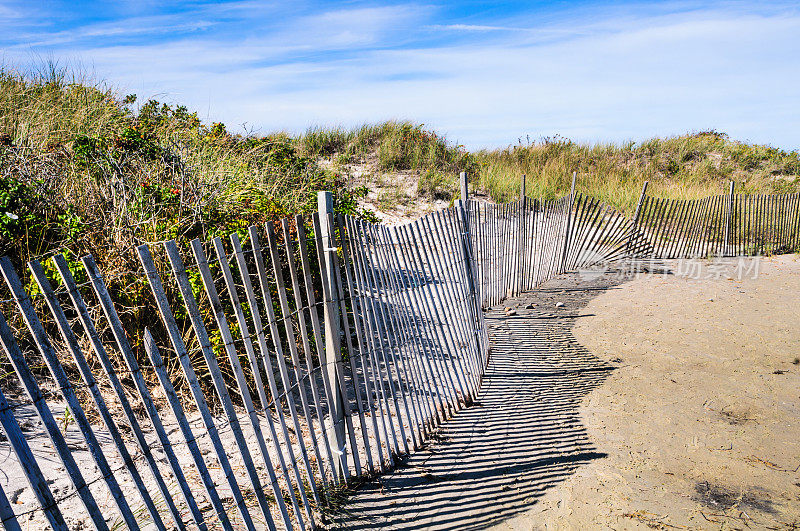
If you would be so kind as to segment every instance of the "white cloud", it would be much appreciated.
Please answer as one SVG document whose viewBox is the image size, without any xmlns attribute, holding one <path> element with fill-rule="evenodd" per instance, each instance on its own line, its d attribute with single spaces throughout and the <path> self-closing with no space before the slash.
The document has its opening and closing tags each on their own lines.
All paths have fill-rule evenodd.
<svg viewBox="0 0 800 531">
<path fill-rule="evenodd" d="M 419 18 L 424 13 L 424 8 L 411 5 L 407 6 L 394 6 L 338 10 L 305 17 L 292 22 L 290 29 L 277 35 L 272 41 L 288 40 L 293 43 L 301 42 L 305 43 L 305 47 L 313 49 L 372 44 L 386 38 L 387 34 Z"/>
<path fill-rule="evenodd" d="M 7 19 L 11 19 L 11 20 L 20 18 L 22 15 L 19 11 L 14 9 L 9 6 L 0 5 L 0 21 L 4 21 Z"/>
<path fill-rule="evenodd" d="M 480 32 L 503 31 L 517 31 L 524 30 L 524 28 L 518 28 L 498 26 L 463 24 L 450 24 L 446 25 L 435 25 L 431 26 L 431 29 L 453 31 L 473 31 Z"/>
<path fill-rule="evenodd" d="M 16 47 L 28 48 L 37 47 L 48 47 L 79 42 L 89 39 L 161 35 L 178 32 L 189 32 L 205 30 L 213 26 L 213 22 L 206 20 L 199 20 L 187 22 L 180 21 L 178 17 L 145 17 L 127 20 L 120 22 L 97 24 L 77 29 L 45 34 L 30 34 L 21 36 L 24 42 Z"/>
<path fill-rule="evenodd" d="M 732 10 L 702 10 L 679 14 L 633 15 L 548 25 L 495 35 L 490 39 L 410 47 L 389 46 L 403 41 L 404 28 L 430 26 L 431 8 L 415 6 L 393 6 L 380 8 L 342 10 L 292 19 L 285 29 L 261 36 L 249 35 L 240 39 L 189 38 L 157 45 L 98 47 L 72 51 L 107 79 L 143 96 L 158 94 L 200 110 L 209 119 L 226 121 L 231 127 L 245 123 L 265 131 L 276 129 L 301 131 L 312 125 L 352 125 L 396 117 L 423 122 L 472 147 L 506 145 L 527 134 L 533 137 L 558 133 L 581 140 L 626 140 L 711 128 L 727 131 L 734 137 L 773 144 L 792 149 L 800 147 L 800 38 L 800 13 L 777 12 L 764 15 Z M 454 29 L 474 33 L 464 25 L 450 25 Z"/>
</svg>

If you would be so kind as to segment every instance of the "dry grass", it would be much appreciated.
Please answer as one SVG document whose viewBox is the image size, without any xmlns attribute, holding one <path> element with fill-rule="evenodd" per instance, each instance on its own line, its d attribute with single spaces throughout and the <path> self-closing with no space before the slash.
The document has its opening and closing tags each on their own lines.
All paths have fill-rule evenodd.
<svg viewBox="0 0 800 531">
<path fill-rule="evenodd" d="M 644 181 L 649 181 L 649 193 L 654 196 L 683 199 L 704 197 L 727 191 L 729 180 L 735 182 L 737 192 L 750 194 L 794 192 L 800 189 L 800 154 L 762 145 L 754 145 L 732 140 L 723 133 L 709 131 L 621 145 L 609 144 L 581 144 L 559 137 L 518 144 L 504 149 L 468 152 L 447 142 L 446 138 L 421 126 L 403 122 L 387 122 L 376 125 L 365 125 L 352 130 L 336 129 L 314 129 L 294 139 L 303 154 L 328 159 L 345 171 L 354 165 L 367 166 L 377 180 L 384 173 L 413 169 L 419 182 L 418 193 L 419 198 L 451 199 L 458 192 L 457 175 L 461 170 L 469 173 L 472 189 L 489 195 L 494 201 L 505 202 L 518 198 L 521 174 L 526 174 L 527 195 L 539 198 L 557 198 L 569 192 L 572 173 L 578 172 L 578 191 L 590 195 L 626 212 L 632 212 L 639 197 Z"/>
<path fill-rule="evenodd" d="M 475 154 L 480 167 L 475 180 L 476 187 L 487 191 L 495 201 L 507 201 L 518 197 L 520 176 L 525 173 L 528 196 L 554 198 L 569 193 L 572 171 L 578 172 L 578 191 L 600 199 L 626 212 L 631 212 L 635 207 L 644 181 L 649 181 L 648 193 L 653 196 L 684 199 L 704 197 L 726 191 L 730 180 L 734 181 L 739 193 L 774 193 L 796 191 L 800 188 L 800 156 L 797 151 L 787 152 L 773 147 L 747 144 L 730 140 L 725 134 L 711 131 L 623 145 L 604 144 L 586 145 L 559 138 L 518 145 L 503 150 L 483 151 Z"/>
<path fill-rule="evenodd" d="M 295 139 L 302 153 L 312 157 L 330 157 L 340 165 L 373 162 L 376 170 L 385 171 L 407 170 L 435 171 L 453 174 L 463 171 L 475 171 L 474 158 L 461 146 L 454 146 L 447 141 L 445 137 L 435 132 L 425 129 L 423 125 L 406 122 L 389 121 L 372 125 L 366 125 L 350 130 L 339 128 L 322 129 L 318 128 L 310 130 Z"/>
<path fill-rule="evenodd" d="M 66 246 L 77 252 L 99 248 L 127 256 L 136 244 L 178 237 L 206 237 L 233 232 L 253 223 L 314 209 L 316 191 L 324 188 L 339 191 L 339 208 L 351 209 L 353 193 L 343 189 L 335 174 L 318 166 L 315 160 L 301 154 L 295 141 L 282 133 L 260 137 L 229 134 L 222 124 L 203 125 L 196 114 L 181 106 L 169 106 L 150 100 L 134 111 L 135 96 L 121 97 L 108 87 L 53 67 L 27 75 L 5 69 L 0 72 L 0 212 L 10 214 L 0 220 L 0 251 L 22 260 Z"/>
</svg>

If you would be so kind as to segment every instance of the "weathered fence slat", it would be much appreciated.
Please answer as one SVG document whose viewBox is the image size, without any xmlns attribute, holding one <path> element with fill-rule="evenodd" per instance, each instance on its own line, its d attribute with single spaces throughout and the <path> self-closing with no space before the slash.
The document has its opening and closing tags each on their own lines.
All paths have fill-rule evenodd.
<svg viewBox="0 0 800 531">
<path fill-rule="evenodd" d="M 264 495 L 260 479 L 242 431 L 239 419 L 232 402 L 225 382 L 218 364 L 187 275 L 177 244 L 173 241 L 167 241 L 165 247 L 172 271 L 200 346 L 215 388 L 232 431 L 264 520 L 269 529 L 274 530 L 275 526 L 272 517 L 269 504 Z M 263 454 L 267 467 L 271 469 L 271 465 L 268 454 Z"/>
<path fill-rule="evenodd" d="M 313 418 L 308 402 L 308 397 L 304 381 L 306 378 L 303 374 L 296 339 L 297 335 L 295 329 L 282 270 L 282 266 L 274 233 L 270 230 L 268 234 L 268 242 L 274 271 L 282 317 L 283 326 L 291 356 L 292 367 L 301 403 L 301 409 L 308 425 L 310 441 L 323 485 L 323 488 L 327 488 L 327 483 L 322 465 L 322 458 L 314 429 Z M 317 502 L 322 500 L 315 483 L 313 474 L 309 473 L 310 480 L 313 487 L 313 493 Z M 287 220 L 284 218 L 282 226 L 284 237 L 288 242 L 291 238 L 289 233 Z M 244 267 L 243 253 L 237 253 L 237 259 L 240 269 Z M 309 371 L 307 375 L 310 387 L 314 387 L 313 372 Z M 292 254 L 287 254 L 287 261 L 290 265 L 290 270 L 294 270 Z"/>
<path fill-rule="evenodd" d="M 299 467 L 282 407 L 280 398 L 284 397 L 289 407 L 290 415 L 312 491 L 316 495 L 316 486 L 306 452 L 301 430 L 298 421 L 292 390 L 293 385 L 285 369 L 284 355 L 276 320 L 273 303 L 269 289 L 262 288 L 265 309 L 284 391 L 280 393 L 275 379 L 258 304 L 240 242 L 236 233 L 232 233 L 231 237 L 238 266 L 256 332 L 256 336 L 268 376 L 268 380 L 276 407 L 282 432 L 306 516 L 313 522 L 313 516 L 306 496 L 302 474 Z M 218 260 L 237 319 L 247 354 L 255 371 L 258 369 L 252 337 L 239 299 L 221 239 L 215 237 L 213 241 Z M 260 284 L 267 282 L 260 245 L 255 228 L 251 226 L 251 242 Z M 304 526 L 298 514 L 299 524 Z"/>
<path fill-rule="evenodd" d="M 0 388 L 0 424 L 6 437 L 9 441 L 30 486 L 53 531 L 68 531 L 68 527 L 58 507 L 47 482 L 23 433 L 17 422 L 2 390 Z M 19 525 L 4 491 L 0 487 L 0 518 L 6 530 L 20 530 Z"/>
<path fill-rule="evenodd" d="M 292 289 L 304 353 L 307 374 L 311 379 L 315 370 L 313 362 L 313 351 L 309 336 L 308 324 L 305 317 L 306 311 L 316 316 L 316 310 L 314 306 L 304 304 L 302 298 L 302 291 L 300 286 L 301 276 L 295 257 L 295 251 L 288 233 L 288 221 L 284 226 L 284 239 L 292 284 Z M 321 429 L 321 437 L 331 471 L 334 476 L 334 459 L 328 437 L 324 427 L 324 416 L 321 403 L 319 388 L 314 381 L 310 381 L 310 385 L 314 407 Z M 294 218 L 298 241 L 304 239 L 303 224 L 303 218 L 299 215 Z M 324 488 L 328 488 L 326 476 L 322 459 L 319 459 L 320 477 Z M 306 282 L 305 277 L 302 282 Z"/>
<path fill-rule="evenodd" d="M 40 389 L 23 356 L 4 316 L 0 313 L 0 341 L 40 419 L 81 501 L 89 514 L 96 529 L 107 529 L 106 523 L 90 491 L 52 414 L 44 399 Z M 48 512 L 52 512 L 52 506 L 43 491 L 36 486 L 34 492 L 45 500 L 42 506 L 49 519 L 54 517 Z M 34 474 L 34 470 L 26 468 L 26 472 Z"/>
<path fill-rule="evenodd" d="M 396 250 L 388 237 L 386 227 L 373 227 L 382 243 L 385 264 L 384 269 L 384 274 L 394 293 L 392 297 L 394 313 L 399 322 L 400 327 L 405 337 L 405 348 L 398 351 L 398 356 L 405 383 L 406 391 L 411 407 L 410 413 L 407 408 L 407 415 L 415 418 L 409 419 L 410 429 L 413 445 L 415 451 L 421 446 L 424 429 L 424 417 L 419 395 L 420 379 L 411 360 L 416 359 L 421 355 L 420 347 L 421 335 L 415 328 L 408 311 L 407 294 L 399 279 L 399 265 L 395 263 L 395 256 Z"/>
<path fill-rule="evenodd" d="M 207 466 L 203 458 L 195 436 L 192 431 L 178 396 L 166 370 L 164 361 L 150 332 L 146 327 L 144 337 L 144 347 L 160 383 L 165 396 L 176 419 L 185 443 L 191 455 L 196 468 L 199 474 L 209 500 L 224 529 L 233 529 L 217 492 L 215 484 L 211 477 Z"/>
<path fill-rule="evenodd" d="M 461 324 L 463 345 L 473 346 L 475 350 L 469 349 L 462 356 L 458 351 L 451 361 L 451 369 L 455 374 L 462 400 L 467 404 L 471 403 L 478 384 L 480 370 L 473 354 L 479 355 L 480 345 L 479 331 L 482 327 L 481 322 L 482 314 L 479 309 L 475 295 L 474 280 L 471 266 L 473 258 L 470 235 L 467 231 L 467 222 L 465 210 L 457 208 L 447 212 L 445 217 L 450 219 L 435 226 L 433 233 L 445 250 L 449 241 L 452 255 L 460 256 L 461 267 L 443 269 L 445 275 L 450 275 L 451 285 L 456 287 L 452 292 L 461 288 L 458 295 L 461 299 L 455 302 L 454 308 L 459 308 L 463 311 L 456 322 Z M 444 234 L 449 234 L 449 240 L 444 238 Z"/>
<path fill-rule="evenodd" d="M 398 398 L 398 394 L 402 394 L 392 373 L 397 361 L 394 359 L 395 341 L 393 333 L 387 333 L 386 338 L 386 347 L 379 349 L 378 369 L 382 365 L 385 371 L 387 384 L 386 388 L 390 391 L 389 396 L 394 407 L 395 417 L 398 421 L 397 428 L 391 418 L 387 418 L 392 432 L 396 453 L 400 453 L 397 435 L 394 430 L 399 431 L 399 438 L 402 444 L 404 454 L 409 454 L 409 449 Z M 373 256 L 372 260 L 373 266 L 368 268 L 365 274 L 365 279 L 368 289 L 377 295 L 378 302 L 373 305 L 376 321 L 383 330 L 390 331 L 392 326 L 387 315 L 385 305 L 382 300 L 381 285 L 375 273 L 379 266 L 375 261 L 377 257 Z M 361 229 L 364 234 L 366 242 L 371 242 L 373 237 L 370 233 L 366 224 L 362 224 Z M 370 248 L 371 244 L 364 243 L 364 249 Z M 387 404 L 387 417 L 391 416 Z"/>
<path fill-rule="evenodd" d="M 254 432 L 259 449 L 267 469 L 271 487 L 280 511 L 287 528 L 291 528 L 291 522 L 278 481 L 263 434 L 259 417 L 254 405 L 244 373 L 234 343 L 229 324 L 225 315 L 202 244 L 198 238 L 191 242 L 193 254 L 219 331 L 222 339 L 223 346 L 233 369 L 238 391 Z M 263 408 L 267 413 L 266 417 L 281 464 L 283 462 L 282 453 L 271 417 L 264 403 Z M 188 310 L 191 318 L 198 319 L 195 315 L 196 308 Z M 196 333 L 203 329 L 201 320 L 195 329 Z M 200 338 L 201 347 L 207 339 Z M 291 482 L 288 489 L 292 489 Z M 257 365 L 253 370 L 258 370 Z M 285 474 L 285 464 L 283 468 Z"/>
<path fill-rule="evenodd" d="M 208 529 L 205 521 L 178 461 L 171 443 L 167 435 L 128 339 L 100 272 L 91 256 L 85 256 L 81 260 L 114 336 L 118 349 L 122 355 L 146 412 L 156 433 L 172 472 L 180 488 L 182 495 L 196 525 L 202 530 Z"/>
<path fill-rule="evenodd" d="M 246 290 L 252 316 L 255 321 L 256 335 L 274 403 L 289 460 L 297 485 L 304 511 L 311 520 L 311 510 L 305 493 L 302 474 L 299 468 L 281 402 L 282 395 L 293 407 L 293 399 L 291 393 L 291 383 L 284 380 L 285 394 L 281 394 L 278 388 L 266 340 L 258 306 L 250 279 L 250 271 L 246 268 L 240 272 Z M 215 238 L 213 242 L 217 256 L 217 261 L 222 271 L 232 306 L 233 305 L 246 353 L 254 373 L 259 370 L 251 335 L 235 287 L 225 251 L 220 238 Z M 269 288 L 262 285 L 267 321 L 272 334 L 273 346 L 279 363 L 283 363 L 283 353 L 275 319 L 272 300 L 269 294 Z M 257 232 L 253 229 L 249 235 L 260 283 L 266 282 L 266 273 Z M 285 462 L 281 456 L 282 471 L 290 488 L 290 496 L 296 515 L 296 519 L 301 529 L 305 527 L 291 480 Z M 269 417 L 268 403 L 265 397 L 262 401 L 265 412 Z M 298 440 L 302 446 L 302 433 L 296 427 Z M 272 433 L 277 445 L 277 433 Z"/>
<path fill-rule="evenodd" d="M 160 471 L 140 425 L 134 413 L 121 382 L 108 355 L 91 318 L 84 300 L 79 291 L 78 287 L 63 255 L 55 254 L 53 260 L 65 286 L 85 332 L 89 337 L 94 352 L 100 362 L 107 377 L 123 410 L 129 426 L 135 437 L 138 449 L 144 456 L 161 496 L 169 511 L 173 521 L 179 529 L 186 529 L 177 507 Z"/>
<path fill-rule="evenodd" d="M 48 338 L 33 308 L 30 298 L 23 288 L 19 278 L 7 256 L 0 259 L 0 268 L 7 284 L 27 326 L 34 338 L 36 344 L 58 386 L 64 400 L 74 416 L 94 460 L 114 499 L 115 503 L 126 521 L 133 520 L 134 529 L 139 529 L 128 505 L 94 434 L 87 418 Z M 48 407 L 37 408 L 41 420 L 52 434 L 51 439 L 59 452 L 65 467 L 76 482 L 76 488 L 80 491 L 87 487 L 69 450 Z M 16 348 L 16 343 L 12 344 L 3 342 L 18 375 L 25 385 L 31 399 L 35 403 L 41 403 L 42 399 L 41 393 L 21 353 Z M 87 489 L 83 496 L 87 509 L 97 529 L 106 529 L 107 525 L 103 516 Z M 2 328 L 7 328 L 4 321 Z"/>
<path fill-rule="evenodd" d="M 334 445 L 340 454 L 343 477 L 348 478 L 350 473 L 347 457 L 345 436 L 348 429 L 352 431 L 352 426 L 344 424 L 349 420 L 349 402 L 346 391 L 343 390 L 341 348 L 341 325 L 339 315 L 339 302 L 335 296 L 337 280 L 333 265 L 337 259 L 336 250 L 333 244 L 334 228 L 328 215 L 333 212 L 333 193 L 327 192 L 318 192 L 318 209 L 312 219 L 317 256 L 322 286 L 324 323 L 324 351 L 319 354 L 324 361 L 321 365 L 322 372 L 327 374 L 331 391 L 329 409 L 332 424 L 331 435 L 335 441 Z"/>
<path fill-rule="evenodd" d="M 415 286 L 424 287 L 427 293 L 427 297 L 419 296 L 424 302 L 426 317 L 435 324 L 434 328 L 438 340 L 437 344 L 439 348 L 430 349 L 424 359 L 432 384 L 429 391 L 439 404 L 434 406 L 436 412 L 436 424 L 441 424 L 449 413 L 453 414 L 453 406 L 457 404 L 451 392 L 453 386 L 452 379 L 445 376 L 442 366 L 443 355 L 454 356 L 457 351 L 452 329 L 445 316 L 446 307 L 443 303 L 439 284 L 426 280 L 428 276 L 433 277 L 434 273 L 431 268 L 432 262 L 426 260 L 420 252 L 420 246 L 416 243 L 423 241 L 416 237 L 413 228 L 419 230 L 422 221 L 418 221 L 410 225 L 403 227 L 407 246 L 407 253 L 410 258 L 415 269 Z"/>
<path fill-rule="evenodd" d="M 363 225 L 354 219 L 349 233 L 354 234 L 356 243 L 352 249 L 355 253 L 356 259 L 354 265 L 359 292 L 363 294 L 364 300 L 361 305 L 365 310 L 366 334 L 370 339 L 372 347 L 369 352 L 370 366 L 373 380 L 377 385 L 379 397 L 376 397 L 381 420 L 388 458 L 389 466 L 394 466 L 395 456 L 400 454 L 394 423 L 391 419 L 389 400 L 384 378 L 380 369 L 381 361 L 377 354 L 385 349 L 384 343 L 385 335 L 381 333 L 379 317 L 377 307 L 380 303 L 375 301 L 375 295 L 367 281 L 365 257 L 365 244 L 363 240 Z"/>
<path fill-rule="evenodd" d="M 301 223 L 297 226 L 298 234 L 298 241 L 305 284 L 306 301 L 309 312 L 316 349 L 320 364 L 320 371 L 325 397 L 329 412 L 334 398 L 328 371 L 325 366 L 325 348 L 322 337 L 322 333 L 316 299 L 312 272 L 305 232 Z M 346 478 L 346 463 L 342 461 L 343 457 L 337 441 L 338 437 L 334 438 L 336 420 L 331 417 L 332 426 L 330 432 L 326 429 L 323 422 L 323 433 L 331 446 L 331 451 L 334 455 L 330 464 L 335 482 L 339 483 Z M 319 303 L 324 304 L 324 300 Z"/>
<path fill-rule="evenodd" d="M 241 516 L 248 528 L 254 526 L 246 506 L 217 429 L 216 424 L 211 414 L 194 370 L 189 358 L 187 350 L 164 291 L 160 276 L 155 267 L 149 248 L 145 244 L 136 248 L 148 279 L 159 313 L 190 389 L 193 398 L 215 452 L 218 463 L 228 483 Z M 160 362 L 162 374 L 159 379 L 166 394 L 176 393 L 169 379 L 155 343 L 148 330 L 144 344 L 150 344 L 149 354 L 154 367 Z M 227 514 L 216 492 L 213 481 L 209 476 L 203 480 L 210 482 L 205 489 L 210 493 L 212 504 L 224 528 L 232 528 Z M 189 427 L 179 401 L 175 395 L 173 409 L 177 416 L 182 417 L 185 425 L 184 432 L 187 444 L 192 440 L 200 462 L 204 462 L 190 430 L 186 431 Z"/>
<path fill-rule="evenodd" d="M 352 455 L 356 476 L 361 473 L 360 459 L 357 452 L 357 445 L 352 416 L 351 407 L 346 384 L 344 363 L 342 359 L 341 344 L 342 325 L 343 321 L 340 317 L 344 303 L 340 294 L 341 282 L 334 221 L 332 200 L 326 201 L 325 212 L 319 211 L 316 218 L 321 225 L 321 230 L 315 233 L 315 240 L 320 269 L 322 273 L 323 283 L 323 299 L 327 288 L 328 292 L 325 308 L 330 311 L 338 311 L 335 317 L 330 314 L 329 321 L 336 324 L 330 327 L 334 339 L 330 342 L 326 342 L 326 357 L 330 367 L 335 375 L 333 388 L 338 389 L 337 417 L 344 415 L 344 425 L 350 445 L 353 450 Z M 335 357 L 329 357 L 327 353 L 332 347 Z M 343 447 L 343 457 L 347 455 L 346 447 Z M 331 194 L 325 194 L 330 199 Z"/>
<path fill-rule="evenodd" d="M 278 295 L 284 322 L 285 330 L 291 358 L 294 364 L 299 364 L 299 359 L 296 348 L 295 337 L 291 323 L 290 315 L 277 247 L 273 225 L 267 223 L 267 243 L 270 252 Z M 282 349 L 276 345 L 277 359 L 280 374 L 286 390 L 290 413 L 298 437 L 301 454 L 313 494 L 318 498 L 317 490 L 312 469 L 308 458 L 308 454 L 303 441 L 294 399 L 291 389 L 292 386 Z M 279 337 L 270 293 L 266 285 L 265 274 L 260 255 L 257 259 L 257 265 L 268 318 L 274 337 Z M 297 371 L 299 388 L 303 396 L 305 396 L 302 380 Z"/>
<path fill-rule="evenodd" d="M 385 290 L 384 298 L 387 304 L 380 306 L 384 312 L 384 317 L 393 329 L 394 345 L 389 350 L 391 362 L 396 374 L 397 388 L 402 401 L 413 449 L 417 449 L 419 445 L 414 428 L 416 415 L 415 404 L 410 394 L 409 381 L 409 376 L 405 362 L 403 352 L 413 340 L 403 321 L 400 310 L 404 305 L 397 300 L 397 288 L 388 273 L 390 267 L 385 251 L 385 244 L 382 240 L 380 232 L 376 226 L 369 226 L 372 239 L 376 244 L 375 248 L 376 272 L 377 281 Z M 406 427 L 398 413 L 401 428 Z M 404 445 L 406 453 L 410 453 L 406 442 Z M 403 386 L 404 381 L 407 385 L 404 393 Z M 406 434 L 402 436 L 406 440 Z"/>
<path fill-rule="evenodd" d="M 456 265 L 470 259 L 463 227 L 457 224 L 462 220 L 452 210 L 445 214 L 435 213 L 429 218 L 425 238 L 431 248 L 431 261 L 436 275 L 443 280 L 441 292 L 444 296 L 444 308 L 448 314 L 447 321 L 453 324 L 454 334 L 453 349 L 445 359 L 442 351 L 443 369 L 448 376 L 451 383 L 453 405 L 456 409 L 460 409 L 459 400 L 468 403 L 471 399 L 468 377 L 461 351 L 472 343 L 473 335 L 468 324 L 470 312 L 470 289 L 463 283 L 465 266 L 447 267 L 446 256 L 455 257 Z M 505 283 L 500 289 L 505 290 Z"/>
<path fill-rule="evenodd" d="M 432 246 L 432 236 L 433 238 L 432 222 L 439 219 L 432 216 L 421 219 L 416 227 L 418 240 L 426 242 L 421 247 L 425 263 L 431 277 L 442 279 L 439 283 L 428 283 L 435 296 L 432 302 L 441 313 L 440 322 L 448 324 L 446 328 L 449 338 L 450 347 L 447 352 L 440 350 L 434 353 L 439 378 L 444 377 L 441 381 L 447 401 L 449 413 L 451 417 L 459 406 L 457 395 L 456 376 L 447 367 L 447 359 L 451 360 L 458 356 L 459 346 L 459 341 L 457 337 L 460 331 L 458 318 L 453 314 L 455 301 L 452 300 L 452 292 L 448 287 L 451 279 L 444 275 L 440 263 L 440 253 L 448 252 L 449 248 Z"/>
<path fill-rule="evenodd" d="M 17 518 L 10 505 L 10 503 L 4 490 L 0 484 L 0 521 L 6 531 L 21 531 L 21 528 L 18 522 Z M 55 524 L 51 523 L 51 526 L 55 529 L 69 529 L 65 526 L 67 525 L 61 526 L 56 522 Z"/>
<path fill-rule="evenodd" d="M 113 441 L 118 452 L 153 520 L 154 525 L 159 529 L 166 529 L 155 505 L 149 494 L 118 429 L 116 423 L 110 413 L 93 375 L 89 367 L 76 337 L 72 331 L 66 316 L 40 263 L 36 260 L 27 263 L 39 287 L 56 322 L 57 327 L 62 335 L 78 368 L 85 385 L 89 391 L 106 428 Z M 128 514 L 123 513 L 127 524 L 136 530 L 138 523 L 129 508 Z M 124 500 L 124 495 L 120 489 L 119 494 Z M 101 472 L 106 473 L 101 466 Z M 134 522 L 132 526 L 128 519 Z M 112 473 L 109 465 L 108 472 Z M 94 433 L 89 426 L 89 431 Z"/>
<path fill-rule="evenodd" d="M 423 326 L 428 346 L 420 359 L 420 370 L 424 377 L 426 383 L 425 390 L 431 404 L 428 406 L 430 430 L 442 423 L 447 414 L 447 411 L 443 394 L 439 391 L 437 382 L 443 382 L 440 371 L 439 360 L 435 353 L 447 351 L 451 354 L 455 352 L 449 327 L 445 329 L 445 324 L 442 318 L 442 310 L 441 305 L 437 303 L 438 296 L 434 291 L 432 284 L 421 276 L 425 271 L 421 256 L 408 225 L 397 229 L 403 236 L 406 260 L 409 266 L 408 270 L 412 277 L 409 289 L 413 296 L 415 305 L 423 311 L 420 318 L 426 320 L 433 326 Z M 424 291 L 420 292 L 423 287 Z"/>
<path fill-rule="evenodd" d="M 357 302 L 352 291 L 352 280 L 349 266 L 350 256 L 345 234 L 343 217 L 339 216 L 337 220 L 337 227 L 339 231 L 339 242 L 343 256 L 343 267 L 345 271 L 345 277 L 341 278 L 341 272 L 336 273 L 340 276 L 339 295 L 343 319 L 351 372 L 355 393 L 363 444 L 367 461 L 368 472 L 374 472 L 375 470 L 365 417 L 365 407 L 361 392 L 361 388 L 356 361 L 361 359 L 365 383 L 366 392 L 369 393 L 364 362 L 363 344 L 360 329 L 357 322 L 358 318 Z M 345 301 L 345 283 L 347 287 L 347 294 L 353 317 L 353 327 L 357 336 L 354 343 L 350 329 L 350 323 Z M 292 264 L 289 243 L 288 225 L 284 223 L 284 239 L 287 243 L 287 250 Z"/>
<path fill-rule="evenodd" d="M 413 296 L 417 295 L 408 283 L 408 274 L 400 260 L 400 256 L 396 249 L 401 245 L 396 232 L 383 228 L 384 238 L 387 242 L 387 247 L 390 251 L 390 259 L 392 266 L 392 276 L 397 290 L 401 295 L 403 314 L 410 338 L 414 343 L 414 353 L 408 357 L 407 362 L 413 375 L 412 379 L 415 393 L 418 421 L 418 436 L 421 442 L 426 437 L 433 414 L 425 391 L 430 384 L 420 363 L 420 359 L 426 355 L 426 345 L 432 341 L 428 333 L 428 327 L 420 327 L 419 316 L 413 315 L 409 308 L 417 307 L 420 312 L 424 312 L 422 304 Z"/>
</svg>

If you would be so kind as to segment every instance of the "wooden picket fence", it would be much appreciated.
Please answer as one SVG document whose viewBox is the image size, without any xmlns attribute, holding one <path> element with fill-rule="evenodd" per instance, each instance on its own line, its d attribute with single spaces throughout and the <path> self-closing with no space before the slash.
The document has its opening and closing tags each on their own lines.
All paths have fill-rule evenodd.
<svg viewBox="0 0 800 531">
<path fill-rule="evenodd" d="M 674 258 L 776 254 L 796 252 L 800 245 L 800 194 L 756 195 L 735 194 L 732 182 L 728 194 L 693 200 L 660 199 L 647 196 L 645 186 L 635 220 L 637 228 L 643 238 L 650 244 L 649 253 L 657 258 Z"/>
<path fill-rule="evenodd" d="M 469 208 L 470 231 L 475 251 L 474 259 L 477 272 L 479 298 L 483 309 L 498 304 L 506 298 L 534 288 L 564 272 L 609 263 L 633 256 L 644 256 L 652 253 L 652 245 L 633 221 L 614 209 L 598 201 L 575 192 L 575 176 L 570 194 L 558 200 L 546 201 L 526 198 L 523 175 L 520 201 L 500 205 L 471 202 Z"/>
<path fill-rule="evenodd" d="M 668 201 L 642 196 L 633 219 L 575 191 L 556 201 L 526 199 L 523 186 L 520 201 L 501 205 L 473 202 L 466 197 L 466 175 L 462 175 L 462 201 L 402 226 L 372 224 L 346 216 L 334 216 L 330 193 L 320 193 L 320 210 L 310 219 L 311 237 L 301 216 L 231 234 L 228 240 L 191 241 L 187 253 L 174 241 L 138 247 L 142 281 L 153 295 L 162 325 L 157 329 L 125 330 L 112 294 L 91 255 L 82 258 L 80 271 L 56 254 L 51 264 L 27 263 L 33 282 L 23 280 L 8 257 L 0 259 L 0 268 L 15 315 L 0 315 L 0 342 L 16 377 L 5 375 L 0 395 L 0 424 L 36 504 L 18 511 L 0 487 L 0 517 L 6 529 L 21 529 L 21 521 L 65 530 L 85 523 L 95 528 L 314 529 L 339 492 L 353 479 L 390 470 L 401 457 L 419 448 L 441 423 L 475 400 L 490 351 L 482 310 L 566 272 L 624 259 L 796 250 L 798 245 L 798 195 L 758 197 L 732 195 L 695 201 Z M 35 413 L 47 438 L 26 432 L 18 416 Z M 55 418 L 57 409 L 74 419 L 80 438 Z M 60 462 L 65 477 L 51 478 L 44 460 Z M 55 478 L 66 484 L 58 495 L 51 489 Z M 143 356 L 133 340 L 142 336 Z M 25 323 L 15 331 L 9 323 Z"/>
<path fill-rule="evenodd" d="M 479 387 L 489 349 L 476 294 L 463 208 L 437 212 L 400 228 L 374 225 L 348 217 L 333 218 L 330 194 L 323 194 L 321 210 L 312 219 L 314 237 L 308 242 L 302 218 L 284 219 L 277 235 L 273 224 L 249 228 L 245 242 L 236 233 L 207 242 L 192 240 L 190 257 L 173 241 L 137 248 L 144 280 L 151 290 L 164 328 L 143 331 L 146 360 L 138 359 L 110 292 L 91 255 L 81 259 L 86 282 L 80 284 L 63 255 L 51 260 L 59 278 L 56 283 L 37 260 L 27 264 L 38 289 L 34 296 L 7 257 L 0 260 L 0 269 L 19 314 L 0 318 L 0 340 L 26 397 L 15 395 L 12 406 L 0 390 L 0 421 L 38 505 L 18 515 L 0 488 L 0 517 L 8 530 L 31 518 L 55 529 L 69 529 L 82 519 L 100 531 L 119 525 L 129 528 L 314 529 L 321 510 L 351 478 L 388 470 L 404 455 L 418 448 L 437 426 L 471 401 Z M 66 405 L 93 463 L 81 462 L 50 406 Z M 42 458 L 58 459 L 71 483 L 68 494 L 57 498 L 40 466 Z M 33 407 L 50 442 L 26 436 L 14 414 Z M 27 347 L 35 345 L 59 391 L 48 399 Z M 33 297 L 42 297 L 50 314 L 38 316 Z M 77 367 L 82 382 L 73 381 L 64 363 Z M 28 329 L 13 331 L 8 323 L 17 318 Z M 172 379 L 178 366 L 183 376 L 182 386 Z M 203 377 L 213 382 L 213 393 L 203 387 Z M 190 329 L 179 328 L 188 319 Z"/>
</svg>

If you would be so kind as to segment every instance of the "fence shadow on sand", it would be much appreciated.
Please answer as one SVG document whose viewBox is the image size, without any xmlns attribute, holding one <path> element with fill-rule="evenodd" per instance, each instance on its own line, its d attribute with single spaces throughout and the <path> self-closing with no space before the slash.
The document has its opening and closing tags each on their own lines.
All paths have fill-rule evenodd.
<svg viewBox="0 0 800 531">
<path fill-rule="evenodd" d="M 594 449 L 578 416 L 582 398 L 601 384 L 613 369 L 613 365 L 602 361 L 576 342 L 571 331 L 574 323 L 586 314 L 581 311 L 592 298 L 622 282 L 619 278 L 606 274 L 590 279 L 581 279 L 576 275 L 565 275 L 549 282 L 536 291 L 506 301 L 501 308 L 491 309 L 486 316 L 492 347 L 492 354 L 478 401 L 446 423 L 425 450 L 414 455 L 392 473 L 362 485 L 335 515 L 334 522 L 337 527 L 349 529 L 481 529 L 501 522 L 531 508 L 546 490 L 563 481 L 581 465 L 606 456 Z M 505 307 L 514 307 L 516 315 L 506 316 Z"/>
</svg>

